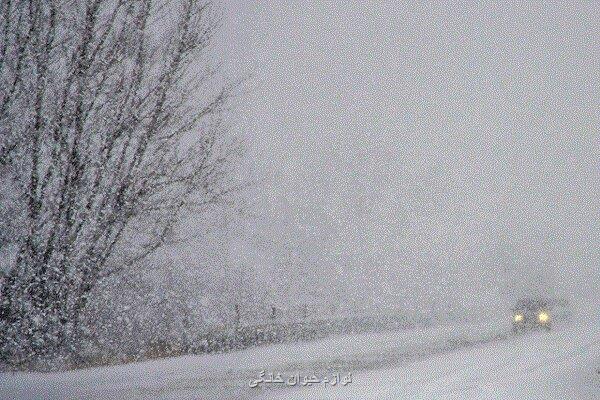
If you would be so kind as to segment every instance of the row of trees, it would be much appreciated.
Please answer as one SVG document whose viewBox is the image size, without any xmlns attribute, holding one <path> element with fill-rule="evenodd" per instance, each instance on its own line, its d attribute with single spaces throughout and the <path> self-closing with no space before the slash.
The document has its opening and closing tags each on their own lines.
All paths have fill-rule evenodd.
<svg viewBox="0 0 600 400">
<path fill-rule="evenodd" d="M 0 354 L 5 363 L 25 365 L 38 360 L 68 358 L 78 353 L 77 339 L 88 332 L 83 315 L 93 296 L 112 278 L 144 265 L 157 250 L 174 240 L 180 220 L 219 202 L 240 187 L 233 172 L 242 148 L 229 137 L 223 114 L 234 87 L 222 81 L 210 58 L 210 46 L 221 21 L 218 12 L 210 2 L 191 0 L 170 1 L 152 0 L 79 0 L 69 1 L 7 0 L 0 3 L 0 245 L 2 273 L 0 299 Z"/>
</svg>

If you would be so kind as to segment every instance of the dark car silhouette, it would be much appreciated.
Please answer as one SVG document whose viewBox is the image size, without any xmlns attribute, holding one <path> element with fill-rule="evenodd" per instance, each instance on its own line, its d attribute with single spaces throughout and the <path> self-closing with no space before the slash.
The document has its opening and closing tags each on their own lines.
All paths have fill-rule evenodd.
<svg viewBox="0 0 600 400">
<path fill-rule="evenodd" d="M 512 320 L 513 332 L 517 333 L 523 331 L 539 329 L 549 330 L 551 329 L 553 317 L 552 316 L 551 302 L 547 299 L 543 298 L 525 298 L 518 301 L 512 310 Z"/>
</svg>

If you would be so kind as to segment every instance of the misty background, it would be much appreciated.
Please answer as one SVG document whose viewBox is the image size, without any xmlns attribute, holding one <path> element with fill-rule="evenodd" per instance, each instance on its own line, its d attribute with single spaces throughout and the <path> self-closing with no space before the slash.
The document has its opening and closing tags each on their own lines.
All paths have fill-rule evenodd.
<svg viewBox="0 0 600 400">
<path fill-rule="evenodd" d="M 460 326 L 468 320 L 505 338 L 516 300 L 541 298 L 557 321 L 570 319 L 573 311 L 595 322 L 600 304 L 600 9 L 593 3 L 567 4 L 503 3 L 499 4 L 362 2 L 195 1 L 102 2 L 78 0 L 74 3 L 8 3 L 0 8 L 0 54 L 0 203 L 0 369 L 60 370 L 192 354 L 219 353 L 267 344 L 312 340 L 334 335 Z M 539 315 L 541 325 L 550 317 Z"/>
<path fill-rule="evenodd" d="M 350 309 L 402 309 L 434 313 L 512 305 L 515 298 L 536 292 L 566 297 L 576 302 L 595 298 L 600 282 L 600 188 L 600 9 L 592 2 L 581 4 L 502 3 L 493 5 L 378 2 L 320 3 L 242 2 L 226 1 L 222 37 L 225 74 L 251 77 L 235 113 L 234 131 L 246 138 L 249 153 L 245 170 L 259 182 L 245 197 L 250 209 L 227 234 L 227 257 L 233 279 L 263 292 L 267 302 L 288 305 L 310 303 Z M 190 263 L 206 254 L 191 242 L 179 257 Z"/>
</svg>

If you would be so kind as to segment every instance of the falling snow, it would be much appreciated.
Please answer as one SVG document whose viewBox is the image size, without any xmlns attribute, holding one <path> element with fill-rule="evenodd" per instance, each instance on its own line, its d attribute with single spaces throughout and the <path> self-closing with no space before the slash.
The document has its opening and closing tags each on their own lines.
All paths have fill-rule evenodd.
<svg viewBox="0 0 600 400">
<path fill-rule="evenodd" d="M 180 398 L 206 399 L 595 398 L 600 391 L 600 68 L 599 7 L 590 2 L 502 4 L 362 2 L 314 2 L 304 5 L 273 1 L 47 1 L 13 0 L 0 2 L 0 398 Z M 296 384 L 290 387 L 277 374 L 300 381 L 346 377 L 345 385 Z"/>
</svg>

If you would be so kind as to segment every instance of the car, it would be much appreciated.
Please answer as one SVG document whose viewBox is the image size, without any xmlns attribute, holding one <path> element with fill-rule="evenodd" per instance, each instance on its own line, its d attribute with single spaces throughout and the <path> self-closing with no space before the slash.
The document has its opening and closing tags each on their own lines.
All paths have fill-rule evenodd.
<svg viewBox="0 0 600 400">
<path fill-rule="evenodd" d="M 553 319 L 552 314 L 552 302 L 545 298 L 538 297 L 536 298 L 530 297 L 519 300 L 513 308 L 512 311 L 512 322 L 513 332 L 517 333 L 527 331 L 541 329 L 550 331 Z"/>
</svg>

